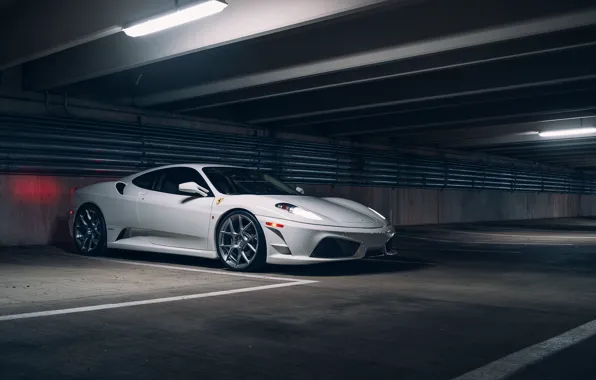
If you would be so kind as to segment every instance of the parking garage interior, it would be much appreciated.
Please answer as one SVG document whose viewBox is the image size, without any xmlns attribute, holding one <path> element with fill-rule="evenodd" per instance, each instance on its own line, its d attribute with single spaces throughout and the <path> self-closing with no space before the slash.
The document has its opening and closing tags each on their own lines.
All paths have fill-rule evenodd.
<svg viewBox="0 0 596 380">
<path fill-rule="evenodd" d="M 593 1 L 473 0 L 177 0 L 0 0 L 0 379 L 145 379 L 150 378 L 301 379 L 595 379 L 596 334 L 596 5 Z M 190 162 L 238 165 L 268 172 L 316 197 L 342 197 L 378 210 L 397 230 L 390 244 L 398 254 L 302 267 L 268 265 L 257 273 L 231 273 L 215 261 L 185 256 L 111 250 L 98 258 L 74 254 L 68 220 L 74 189 L 163 165 Z M 131 26 L 206 3 L 217 3 L 219 13 L 142 36 L 132 36 Z"/>
</svg>

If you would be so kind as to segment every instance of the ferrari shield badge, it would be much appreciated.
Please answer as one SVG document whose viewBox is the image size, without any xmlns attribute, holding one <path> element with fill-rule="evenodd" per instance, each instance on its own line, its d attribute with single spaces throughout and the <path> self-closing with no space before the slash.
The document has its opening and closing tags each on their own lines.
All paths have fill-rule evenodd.
<svg viewBox="0 0 596 380">
<path fill-rule="evenodd" d="M 220 198 L 216 200 L 216 205 L 219 205 L 224 199 L 225 198 Z"/>
</svg>

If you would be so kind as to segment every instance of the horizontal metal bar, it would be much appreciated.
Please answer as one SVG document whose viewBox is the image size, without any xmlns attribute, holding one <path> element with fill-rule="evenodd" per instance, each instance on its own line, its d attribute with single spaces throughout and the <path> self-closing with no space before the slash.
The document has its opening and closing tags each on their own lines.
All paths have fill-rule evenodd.
<svg viewBox="0 0 596 380">
<path fill-rule="evenodd" d="M 151 127 L 102 122 L 75 119 L 8 117 L 0 116 L 0 171 L 12 173 L 32 173 L 66 175 L 116 176 L 137 172 L 142 169 L 173 163 L 204 162 L 225 163 L 259 168 L 292 182 L 401 187 L 452 188 L 589 193 L 596 192 L 596 176 L 574 171 L 549 169 L 532 165 L 508 165 L 504 163 L 410 154 L 338 145 L 295 141 L 207 132 L 184 128 L 173 128 L 166 131 Z"/>
</svg>

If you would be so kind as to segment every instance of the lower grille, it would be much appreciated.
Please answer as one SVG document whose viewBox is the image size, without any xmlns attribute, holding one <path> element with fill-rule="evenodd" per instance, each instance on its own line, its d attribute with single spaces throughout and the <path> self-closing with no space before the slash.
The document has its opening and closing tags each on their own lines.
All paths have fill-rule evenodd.
<svg viewBox="0 0 596 380">
<path fill-rule="evenodd" d="M 315 248 L 310 256 L 316 258 L 341 258 L 354 256 L 360 247 L 360 243 L 342 239 L 330 238 L 323 238 Z"/>
<path fill-rule="evenodd" d="M 392 240 L 390 240 L 382 247 L 372 249 L 368 249 L 365 256 L 367 257 L 382 256 L 387 254 L 387 253 L 392 251 L 393 247 Z"/>
<path fill-rule="evenodd" d="M 386 254 L 386 250 L 385 252 L 382 248 L 378 248 L 376 249 L 371 249 L 367 250 L 366 255 L 364 256 L 369 257 L 382 256 Z"/>
</svg>

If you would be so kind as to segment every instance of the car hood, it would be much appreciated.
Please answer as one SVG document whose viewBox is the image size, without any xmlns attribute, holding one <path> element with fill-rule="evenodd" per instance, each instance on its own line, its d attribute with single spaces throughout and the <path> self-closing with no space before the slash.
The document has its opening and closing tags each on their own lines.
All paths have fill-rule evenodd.
<svg viewBox="0 0 596 380">
<path fill-rule="evenodd" d="M 348 207 L 323 199 L 309 196 L 276 196 L 272 197 L 268 197 L 271 202 L 270 206 L 272 206 L 275 217 L 284 219 L 313 224 L 333 226 L 358 227 L 361 228 L 374 228 L 381 227 L 385 224 L 377 219 Z M 275 208 L 275 204 L 284 202 L 294 205 L 314 213 L 319 216 L 322 220 L 313 220 L 298 216 Z"/>
</svg>

